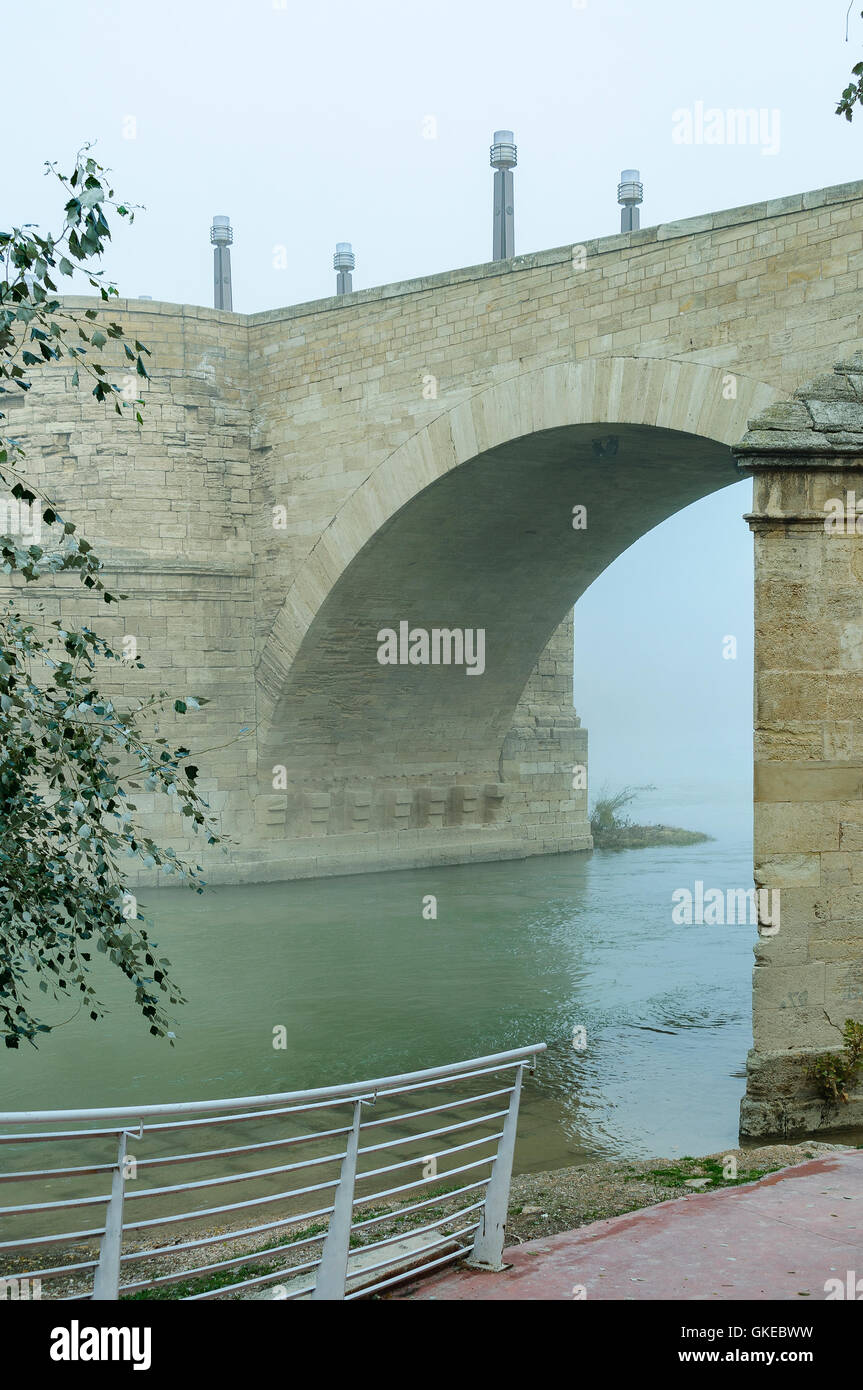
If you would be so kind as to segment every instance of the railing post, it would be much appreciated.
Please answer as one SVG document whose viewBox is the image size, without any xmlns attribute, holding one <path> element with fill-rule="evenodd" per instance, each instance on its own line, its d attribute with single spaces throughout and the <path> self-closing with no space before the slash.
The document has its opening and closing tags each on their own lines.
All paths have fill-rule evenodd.
<svg viewBox="0 0 863 1390">
<path fill-rule="evenodd" d="M 350 1244 L 356 1171 L 358 1151 L 362 1100 L 358 1098 L 354 1103 L 353 1121 L 340 1171 L 340 1175 L 326 1237 L 324 1241 L 314 1289 L 310 1298 L 320 1300 L 344 1300 Z"/>
<path fill-rule="evenodd" d="M 127 1132 L 122 1130 L 119 1137 L 117 1166 L 113 1175 L 111 1196 L 108 1203 L 104 1233 L 100 1245 L 99 1261 L 94 1275 L 93 1300 L 118 1301 L 124 1203 Z"/>
<path fill-rule="evenodd" d="M 522 1081 L 525 1064 L 518 1065 L 515 1081 L 496 1156 L 494 1161 L 478 1228 L 468 1264 L 492 1271 L 499 1271 L 505 1268 L 502 1257 Z"/>
</svg>

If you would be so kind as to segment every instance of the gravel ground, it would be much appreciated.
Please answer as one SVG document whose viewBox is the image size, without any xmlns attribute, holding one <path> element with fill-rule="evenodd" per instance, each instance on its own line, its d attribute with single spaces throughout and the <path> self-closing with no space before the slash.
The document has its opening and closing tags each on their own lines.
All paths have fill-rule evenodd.
<svg viewBox="0 0 863 1390">
<path fill-rule="evenodd" d="M 730 1150 L 708 1156 L 603 1162 L 515 1176 L 512 1183 L 506 1243 L 515 1244 L 573 1229 L 594 1221 L 703 1191 L 755 1180 L 764 1174 L 849 1146 L 814 1142 Z M 266 1235 L 226 1238 L 256 1220 L 252 1214 L 242 1225 L 201 1227 L 176 1236 L 174 1243 L 211 1236 L 226 1237 L 199 1250 L 170 1252 L 124 1267 L 124 1280 L 171 1275 L 198 1265 L 260 1252 L 268 1242 L 286 1241 L 299 1234 L 310 1235 L 321 1228 L 284 1228 Z M 408 1234 L 411 1227 L 428 1222 L 469 1200 L 463 1197 L 448 1202 L 443 1191 L 438 1204 L 405 1217 L 386 1219 L 392 1205 L 382 1204 L 373 1211 L 384 1218 L 361 1233 L 356 1245 L 382 1239 L 385 1235 Z M 286 1255 L 274 1254 L 222 1273 L 220 1282 L 229 1283 L 261 1274 L 270 1269 L 284 1272 L 319 1253 L 319 1244 Z M 30 1259 L 23 1255 L 0 1271 L 7 1276 L 23 1273 L 37 1263 L 56 1265 L 98 1256 L 98 1248 L 78 1246 L 65 1252 L 56 1248 Z M 90 1279 L 64 1277 L 43 1281 L 43 1299 L 54 1299 L 89 1292 Z M 202 1282 L 191 1280 L 148 1291 L 147 1296 L 174 1299 L 204 1291 Z M 173 1243 L 164 1231 L 159 1241 L 126 1243 L 125 1250 L 132 1253 Z M 221 1294 L 227 1301 L 265 1293 L 263 1288 L 246 1292 Z M 736 1164 L 736 1179 L 729 1161 L 732 1157 Z M 274 1213 L 257 1221 L 276 1218 Z M 369 1207 L 361 1215 L 373 1215 Z"/>
</svg>

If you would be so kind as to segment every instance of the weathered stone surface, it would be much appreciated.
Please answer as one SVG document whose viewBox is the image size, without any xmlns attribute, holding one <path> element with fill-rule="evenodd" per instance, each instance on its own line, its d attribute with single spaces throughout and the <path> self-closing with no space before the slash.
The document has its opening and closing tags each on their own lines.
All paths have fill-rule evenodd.
<svg viewBox="0 0 863 1390">
<path fill-rule="evenodd" d="M 756 599 L 755 882 L 780 891 L 782 923 L 775 939 L 758 944 L 753 984 L 754 1038 L 741 1117 L 742 1132 L 753 1137 L 859 1125 L 863 1119 L 863 1095 L 859 1086 L 847 1105 L 831 1105 L 820 1095 L 808 1069 L 817 1053 L 839 1049 L 845 1019 L 863 1020 L 863 667 L 863 566 L 859 564 L 863 535 L 856 530 L 856 496 L 863 498 L 863 403 L 859 356 L 796 391 L 796 398 L 755 419 L 736 452 L 742 467 L 755 473 L 753 509 L 749 519 L 755 535 Z M 827 525 L 834 499 L 852 519 L 839 530 Z M 802 429 L 801 404 L 812 418 L 812 429 Z"/>
<path fill-rule="evenodd" d="M 757 416 L 755 420 L 749 422 L 749 430 L 762 432 L 774 429 L 808 431 L 812 426 L 812 417 L 804 402 L 792 401 L 775 402 Z"/>
<path fill-rule="evenodd" d="M 749 422 L 747 431 L 735 451 L 741 461 L 767 460 L 779 454 L 789 455 L 785 467 L 802 467 L 804 459 L 810 463 L 812 454 L 863 454 L 863 355 L 856 353 L 845 361 L 836 365 L 831 373 L 820 376 L 799 387 L 788 401 L 774 403 Z"/>
<path fill-rule="evenodd" d="M 806 407 L 811 415 L 814 428 L 820 431 L 830 431 L 849 432 L 863 439 L 863 409 L 860 402 L 843 400 L 826 401 L 809 398 L 806 402 Z"/>
</svg>

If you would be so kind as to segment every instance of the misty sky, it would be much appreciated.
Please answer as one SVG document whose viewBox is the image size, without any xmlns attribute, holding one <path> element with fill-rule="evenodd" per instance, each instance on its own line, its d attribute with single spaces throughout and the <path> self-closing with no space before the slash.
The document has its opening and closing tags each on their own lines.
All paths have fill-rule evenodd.
<svg viewBox="0 0 863 1390">
<path fill-rule="evenodd" d="M 234 308 L 254 312 L 333 293 L 332 250 L 339 239 L 354 243 L 357 289 L 489 260 L 492 180 L 487 147 L 496 128 L 513 128 L 520 150 L 515 186 L 517 254 L 577 242 L 619 230 L 616 186 L 621 167 L 640 167 L 645 186 L 642 226 L 859 178 L 863 113 L 850 125 L 832 112 L 863 47 L 861 4 L 851 5 L 850 43 L 844 43 L 847 0 L 727 0 L 720 6 L 684 0 L 536 0 L 529 5 L 508 0 L 368 0 L 362 5 L 341 0 L 148 0 L 148 4 L 37 1 L 5 12 L 1 33 L 9 136 L 4 143 L 2 221 L 55 223 L 56 193 L 40 174 L 45 158 L 68 163 L 79 143 L 93 139 L 123 198 L 146 205 L 132 228 L 120 231 L 105 269 L 125 294 L 204 304 L 212 303 L 211 216 L 227 212 L 234 226 Z M 684 511 L 638 543 L 596 582 L 577 608 L 576 705 L 591 736 L 591 778 L 610 781 L 748 778 L 751 762 L 751 537 L 743 521 L 751 486 L 744 482 Z M 767 109 L 779 148 L 675 144 L 671 113 L 698 103 Z M 726 635 L 738 636 L 738 659 L 722 660 Z"/>
</svg>

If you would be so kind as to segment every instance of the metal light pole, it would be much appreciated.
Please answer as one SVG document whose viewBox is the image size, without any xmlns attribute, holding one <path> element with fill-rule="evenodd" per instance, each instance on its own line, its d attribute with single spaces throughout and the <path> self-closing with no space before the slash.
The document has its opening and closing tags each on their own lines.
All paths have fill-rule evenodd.
<svg viewBox="0 0 863 1390">
<path fill-rule="evenodd" d="M 352 292 L 352 272 L 355 267 L 356 259 L 350 243 L 337 243 L 333 261 L 334 268 L 337 272 L 337 295 L 344 295 Z"/>
<path fill-rule="evenodd" d="M 233 239 L 233 233 L 228 216 L 215 214 L 210 231 L 210 240 L 214 247 L 214 305 L 215 309 L 232 310 L 232 291 L 230 249 Z"/>
<path fill-rule="evenodd" d="M 495 132 L 490 150 L 490 165 L 495 169 L 494 186 L 493 243 L 493 260 L 509 259 L 515 254 L 514 241 L 513 170 L 517 163 L 517 149 L 512 131 L 500 130 Z"/>
<path fill-rule="evenodd" d="M 626 169 L 621 172 L 621 180 L 618 187 L 618 202 L 621 206 L 621 232 L 627 232 L 639 229 L 640 223 L 639 206 L 643 200 L 643 186 L 640 180 L 640 172 L 636 169 Z"/>
</svg>

